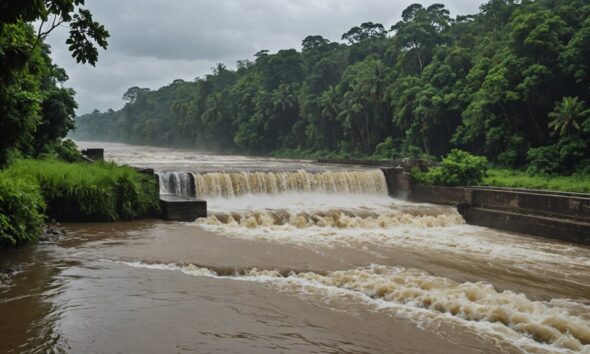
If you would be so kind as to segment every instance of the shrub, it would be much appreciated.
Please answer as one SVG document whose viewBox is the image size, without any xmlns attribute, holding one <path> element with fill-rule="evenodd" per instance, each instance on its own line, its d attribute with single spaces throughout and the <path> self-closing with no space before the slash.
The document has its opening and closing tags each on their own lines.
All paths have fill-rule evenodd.
<svg viewBox="0 0 590 354">
<path fill-rule="evenodd" d="M 139 173 L 130 167 L 117 166 L 111 163 L 70 163 L 54 160 L 18 160 L 5 172 L 9 175 L 17 177 L 26 176 L 36 181 L 40 185 L 41 191 L 47 205 L 47 213 L 50 217 L 63 221 L 112 221 L 122 219 L 132 219 L 153 214 L 158 209 L 158 197 L 155 186 L 155 181 L 147 176 Z"/>
<path fill-rule="evenodd" d="M 426 184 L 450 186 L 471 185 L 476 185 L 481 183 L 485 176 L 488 162 L 486 158 L 481 156 L 476 156 L 462 150 L 454 149 L 444 158 L 439 166 L 431 168 L 426 172 L 422 172 L 415 168 L 412 172 L 413 177 L 420 183 Z"/>
<path fill-rule="evenodd" d="M 577 169 L 586 157 L 588 145 L 585 141 L 577 137 L 572 137 L 568 138 L 562 138 L 557 144 L 529 149 L 527 156 L 529 163 L 527 172 L 533 175 L 538 174 L 563 174 L 570 173 Z"/>
<path fill-rule="evenodd" d="M 395 154 L 395 145 L 393 140 L 391 137 L 387 137 L 384 141 L 378 144 L 377 145 L 373 154 L 372 158 L 375 159 L 393 159 Z"/>
<path fill-rule="evenodd" d="M 82 161 L 82 156 L 75 142 L 69 139 L 64 139 L 61 143 L 57 144 L 54 148 L 58 158 L 65 161 L 70 162 L 78 162 Z"/>
<path fill-rule="evenodd" d="M 33 181 L 20 178 L 14 178 L 4 173 L 0 173 L 0 246 L 5 245 L 17 245 L 37 238 L 42 231 L 44 202 L 38 185 Z"/>
<path fill-rule="evenodd" d="M 552 145 L 550 146 L 544 146 L 536 148 L 532 148 L 528 150 L 527 155 L 527 159 L 529 162 L 527 172 L 532 175 L 539 174 L 551 174 L 556 172 L 560 169 L 559 162 L 559 151 L 557 145 Z"/>
<path fill-rule="evenodd" d="M 499 154 L 497 160 L 499 164 L 510 167 L 514 168 L 525 164 L 526 157 L 529 146 L 525 139 L 522 136 L 515 135 L 508 139 L 506 148 Z"/>
</svg>

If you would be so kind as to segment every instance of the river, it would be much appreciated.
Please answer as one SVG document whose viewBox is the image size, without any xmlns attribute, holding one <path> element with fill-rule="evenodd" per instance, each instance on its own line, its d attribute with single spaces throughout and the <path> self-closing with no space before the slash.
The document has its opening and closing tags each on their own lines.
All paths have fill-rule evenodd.
<svg viewBox="0 0 590 354">
<path fill-rule="evenodd" d="M 208 200 L 209 217 L 186 223 L 153 220 L 113 223 L 65 224 L 68 233 L 17 249 L 5 250 L 0 255 L 0 353 L 475 353 L 590 353 L 590 248 L 556 241 L 467 225 L 454 208 L 412 203 L 389 197 L 381 171 L 355 166 L 320 165 L 304 161 L 214 155 L 192 151 L 105 143 L 81 143 L 84 147 L 104 146 L 106 159 L 157 170 L 177 192 L 195 194 Z M 182 178 L 169 182 L 173 172 L 192 173 L 196 186 L 179 187 Z"/>
</svg>

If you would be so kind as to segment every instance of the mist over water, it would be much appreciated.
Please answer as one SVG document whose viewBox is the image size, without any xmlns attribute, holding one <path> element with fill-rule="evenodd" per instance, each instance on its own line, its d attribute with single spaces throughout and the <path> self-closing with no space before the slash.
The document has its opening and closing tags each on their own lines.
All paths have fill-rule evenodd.
<svg viewBox="0 0 590 354">
<path fill-rule="evenodd" d="M 161 351 L 233 352 L 466 353 L 524 352 L 533 353 L 590 353 L 590 248 L 468 225 L 454 207 L 413 203 L 389 197 L 383 173 L 379 169 L 315 164 L 310 162 L 209 155 L 192 151 L 99 144 L 106 147 L 106 158 L 157 169 L 162 194 L 195 195 L 208 201 L 208 217 L 187 223 L 146 222 L 114 225 L 100 224 L 70 225 L 68 237 L 29 249 L 40 268 L 16 268 L 19 274 L 0 281 L 0 314 L 21 305 L 31 321 L 51 328 L 31 340 L 24 323 L 20 332 L 10 332 L 14 349 L 19 342 L 24 352 L 64 349 L 82 351 L 90 345 L 98 351 L 111 352 L 126 345 L 130 352 Z M 40 289 L 39 303 L 22 302 L 27 288 Z M 5 257 L 2 262 L 18 262 L 18 258 Z M 84 322 L 86 330 L 77 329 Z"/>
</svg>

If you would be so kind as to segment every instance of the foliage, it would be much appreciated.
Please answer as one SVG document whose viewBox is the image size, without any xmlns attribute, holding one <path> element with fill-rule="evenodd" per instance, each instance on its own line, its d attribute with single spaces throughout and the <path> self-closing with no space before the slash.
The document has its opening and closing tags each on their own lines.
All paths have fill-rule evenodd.
<svg viewBox="0 0 590 354">
<path fill-rule="evenodd" d="M 28 156 L 38 156 L 49 145 L 59 142 L 73 128 L 76 105 L 73 89 L 63 88 L 63 84 L 68 78 L 65 71 L 52 63 L 49 48 L 43 41 L 54 30 L 64 24 L 69 24 L 70 36 L 67 41 L 72 55 L 78 62 L 96 64 L 99 47 L 106 48 L 108 33 L 103 26 L 93 20 L 90 12 L 83 8 L 84 0 L 55 0 L 33 1 L 5 0 L 0 3 L 0 129 L 3 135 L 0 141 L 0 167 L 7 164 L 9 156 L 16 151 Z M 36 26 L 34 30 L 32 23 Z"/>
<path fill-rule="evenodd" d="M 590 193 L 590 176 L 587 174 L 575 174 L 571 176 L 550 176 L 542 174 L 540 175 L 533 175 L 527 172 L 517 170 L 503 169 L 489 169 L 486 177 L 481 185 L 504 187 L 511 188 L 521 188 L 545 190 L 556 190 L 568 192 Z"/>
<path fill-rule="evenodd" d="M 563 137 L 573 134 L 579 134 L 583 131 L 581 123 L 590 117 L 590 109 L 585 109 L 585 105 L 583 101 L 579 101 L 577 97 L 564 97 L 562 102 L 557 103 L 555 107 L 555 111 L 549 113 L 549 117 L 554 119 L 549 122 L 549 128 L 552 129 L 551 135 L 558 134 Z"/>
<path fill-rule="evenodd" d="M 453 149 L 442 161 L 439 166 L 430 168 L 427 172 L 422 172 L 418 170 L 412 171 L 412 175 L 419 183 L 448 186 L 463 186 L 476 185 L 481 183 L 485 176 L 488 162 L 485 157 L 472 155 L 467 152 L 456 149 Z"/>
<path fill-rule="evenodd" d="M 573 137 L 560 140 L 557 144 L 530 149 L 527 156 L 529 163 L 527 171 L 532 175 L 539 174 L 567 174 L 573 172 L 587 156 L 586 152 L 588 148 L 587 142 L 579 138 Z"/>
<path fill-rule="evenodd" d="M 109 33 L 101 24 L 93 20 L 92 15 L 88 10 L 83 8 L 85 0 L 50 0 L 36 1 L 4 0 L 0 5 L 0 30 L 5 24 L 31 23 L 39 20 L 40 26 L 35 41 L 29 44 L 35 46 L 57 28 L 63 24 L 68 24 L 70 29 L 69 36 L 66 41 L 74 59 L 79 62 L 95 65 L 98 55 L 97 46 L 106 50 Z"/>
<path fill-rule="evenodd" d="M 78 162 L 82 161 L 82 156 L 78 147 L 75 142 L 70 139 L 66 139 L 61 142 L 57 144 L 53 147 L 57 158 L 64 161 L 69 162 Z"/>
<path fill-rule="evenodd" d="M 388 136 L 384 141 L 376 145 L 375 151 L 372 156 L 373 159 L 393 159 L 399 157 L 396 151 L 396 148 L 392 138 Z"/>
<path fill-rule="evenodd" d="M 37 238 L 41 232 L 44 219 L 43 214 L 45 204 L 41 194 L 39 186 L 29 180 L 21 178 L 15 178 L 4 173 L 0 173 L 0 246 L 6 245 L 14 246 Z"/>
<path fill-rule="evenodd" d="M 568 140 L 574 138 L 590 142 L 590 122 L 584 102 L 590 102 L 590 6 L 586 0 L 525 1 L 490 0 L 474 15 L 453 18 L 443 5 L 409 5 L 389 31 L 381 23 L 365 22 L 342 34 L 342 42 L 332 42 L 319 35 L 307 36 L 302 43 L 302 50 L 280 50 L 274 54 L 262 49 L 253 60 L 240 61 L 235 71 L 219 63 L 209 75 L 191 82 L 180 80 L 154 91 L 133 87 L 125 94 L 126 104 L 120 111 L 95 112 L 78 117 L 76 137 L 149 144 L 187 146 L 220 151 L 260 154 L 291 153 L 361 155 L 387 159 L 395 153 L 405 157 L 444 156 L 455 148 L 487 157 L 492 163 L 519 168 L 527 163 L 527 155 L 536 156 L 538 151 L 547 151 L 562 171 L 574 170 L 575 164 L 590 158 L 590 145 Z M 553 154 L 546 149 L 557 144 L 559 153 Z"/>
<path fill-rule="evenodd" d="M 54 160 L 19 160 L 12 164 L 5 172 L 6 176 L 17 178 L 25 177 L 37 182 L 47 204 L 47 215 L 57 220 L 64 221 L 72 220 L 79 221 L 110 221 L 122 219 L 133 219 L 153 215 L 158 207 L 158 197 L 154 179 L 139 173 L 129 167 L 122 167 L 109 163 L 70 163 Z"/>
</svg>

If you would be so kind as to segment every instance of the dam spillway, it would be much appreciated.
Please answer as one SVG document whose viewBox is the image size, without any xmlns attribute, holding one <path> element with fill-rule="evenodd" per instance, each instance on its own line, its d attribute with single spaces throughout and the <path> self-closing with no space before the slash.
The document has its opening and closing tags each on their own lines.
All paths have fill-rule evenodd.
<svg viewBox="0 0 590 354">
<path fill-rule="evenodd" d="M 236 172 L 208 172 L 204 173 L 186 172 L 174 172 L 166 171 L 158 173 L 160 195 L 178 196 L 182 197 L 215 198 L 219 197 L 232 198 L 252 194 L 267 194 L 272 195 L 284 193 L 316 193 L 339 194 L 365 194 L 388 195 L 388 188 L 384 173 L 379 169 L 372 169 L 363 171 L 330 171 L 310 172 L 303 170 L 294 171 Z"/>
<path fill-rule="evenodd" d="M 365 171 L 328 171 L 313 173 L 302 170 L 291 172 L 254 172 L 193 174 L 197 196 L 205 197 L 225 197 L 229 198 L 249 194 L 276 194 L 293 192 L 312 193 L 370 194 L 387 194 L 388 190 L 384 175 L 381 170 L 376 169 Z"/>
</svg>

